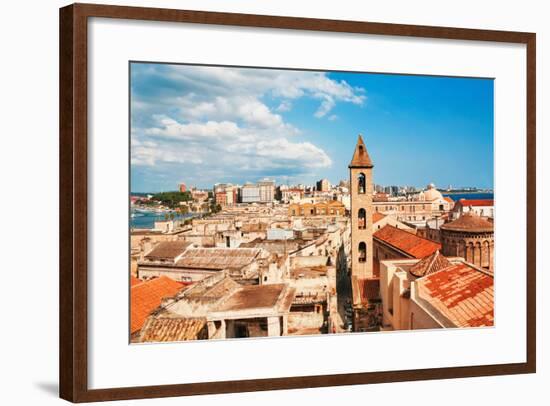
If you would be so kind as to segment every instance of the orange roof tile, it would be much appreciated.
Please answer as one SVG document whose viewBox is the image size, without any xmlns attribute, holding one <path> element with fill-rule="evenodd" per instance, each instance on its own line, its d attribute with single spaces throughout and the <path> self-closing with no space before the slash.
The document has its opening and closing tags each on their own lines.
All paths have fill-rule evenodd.
<svg viewBox="0 0 550 406">
<path fill-rule="evenodd" d="M 448 267 L 452 265 L 450 261 L 445 257 L 438 250 L 430 255 L 425 257 L 410 268 L 409 271 L 413 276 L 420 277 L 428 275 Z"/>
<path fill-rule="evenodd" d="M 386 217 L 387 216 L 383 214 L 378 212 L 374 212 L 372 215 L 372 222 L 375 223 L 376 223 Z"/>
<path fill-rule="evenodd" d="M 457 219 L 451 222 L 441 225 L 441 229 L 446 230 L 456 231 L 477 232 L 488 232 L 493 231 L 493 224 L 485 219 L 470 211 L 470 212 L 464 214 Z"/>
<path fill-rule="evenodd" d="M 414 258 L 421 259 L 441 249 L 441 244 L 440 244 L 428 239 L 420 237 L 416 235 L 390 225 L 385 225 L 384 227 L 373 234 L 373 237 L 401 251 Z"/>
<path fill-rule="evenodd" d="M 131 333 L 133 334 L 141 329 L 145 321 L 152 311 L 159 307 L 163 298 L 174 296 L 177 293 L 184 287 L 184 285 L 165 276 L 135 285 L 130 290 L 130 315 Z"/>
<path fill-rule="evenodd" d="M 463 207 L 474 206 L 494 206 L 494 200 L 492 199 L 461 199 L 457 202 L 460 203 Z"/>
<path fill-rule="evenodd" d="M 494 279 L 492 275 L 475 268 L 467 264 L 461 263 L 446 268 L 417 280 L 418 292 L 419 297 L 427 301 L 439 312 L 449 320 L 457 327 L 471 327 L 494 326 Z"/>
<path fill-rule="evenodd" d="M 130 286 L 132 287 L 141 283 L 143 283 L 143 281 L 133 276 L 131 276 L 130 279 Z"/>
<path fill-rule="evenodd" d="M 203 338 L 207 338 L 207 334 L 200 334 L 205 330 L 206 318 L 184 318 L 164 317 L 160 317 L 150 317 L 145 324 L 140 334 L 140 342 L 159 342 L 182 341 L 195 340 Z"/>
</svg>

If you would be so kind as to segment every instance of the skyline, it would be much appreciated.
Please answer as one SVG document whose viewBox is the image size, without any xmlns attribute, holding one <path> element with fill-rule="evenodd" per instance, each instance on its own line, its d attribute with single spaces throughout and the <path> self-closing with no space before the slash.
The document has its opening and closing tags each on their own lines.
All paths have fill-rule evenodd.
<svg viewBox="0 0 550 406">
<path fill-rule="evenodd" d="M 311 184 L 325 177 L 333 183 L 348 178 L 349 151 L 361 132 L 374 165 L 374 183 L 385 185 L 408 185 L 420 187 L 432 182 L 445 189 L 448 185 L 493 188 L 493 79 L 457 78 L 359 73 L 323 72 L 131 63 L 131 192 L 153 192 L 172 190 L 181 182 L 201 188 L 211 188 L 214 183 L 242 184 L 268 177 L 280 184 Z"/>
</svg>

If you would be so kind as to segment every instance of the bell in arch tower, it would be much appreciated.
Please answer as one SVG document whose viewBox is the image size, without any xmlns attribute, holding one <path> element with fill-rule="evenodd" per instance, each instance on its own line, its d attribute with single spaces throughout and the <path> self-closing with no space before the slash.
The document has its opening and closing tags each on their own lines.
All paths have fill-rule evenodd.
<svg viewBox="0 0 550 406">
<path fill-rule="evenodd" d="M 352 265 L 351 272 L 352 276 L 360 280 L 373 278 L 373 251 L 372 228 L 372 218 L 373 210 L 372 203 L 373 189 L 372 176 L 373 164 L 370 158 L 361 135 L 359 135 L 352 159 L 349 165 L 350 174 L 351 218 L 351 247 Z M 354 303 L 361 299 L 356 298 L 356 292 L 354 292 Z"/>
</svg>

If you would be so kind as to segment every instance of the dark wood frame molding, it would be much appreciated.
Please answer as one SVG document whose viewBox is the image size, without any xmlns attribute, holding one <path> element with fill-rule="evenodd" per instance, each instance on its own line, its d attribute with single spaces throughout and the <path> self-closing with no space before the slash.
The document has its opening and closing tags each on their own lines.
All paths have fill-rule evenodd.
<svg viewBox="0 0 550 406">
<path fill-rule="evenodd" d="M 60 397 L 73 402 L 84 402 L 238 392 L 407 381 L 531 373 L 536 371 L 536 147 L 536 35 L 531 33 L 377 23 L 210 12 L 84 4 L 74 4 L 60 9 L 60 239 L 60 376 Z M 527 88 L 526 102 L 527 120 L 527 260 L 526 264 L 527 298 L 526 363 L 360 373 L 267 379 L 101 389 L 89 389 L 87 383 L 87 115 L 87 23 L 89 17 L 210 24 L 249 27 L 289 29 L 448 39 L 502 42 L 526 44 Z"/>
</svg>

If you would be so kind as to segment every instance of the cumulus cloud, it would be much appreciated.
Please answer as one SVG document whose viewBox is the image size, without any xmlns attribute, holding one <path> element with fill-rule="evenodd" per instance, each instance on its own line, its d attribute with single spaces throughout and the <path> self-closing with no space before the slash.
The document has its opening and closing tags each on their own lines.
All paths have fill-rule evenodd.
<svg viewBox="0 0 550 406">
<path fill-rule="evenodd" d="M 286 112 L 291 110 L 292 108 L 292 104 L 291 102 L 287 100 L 283 100 L 276 109 L 279 112 Z"/>
<path fill-rule="evenodd" d="M 337 117 L 330 113 L 338 103 L 363 104 L 366 99 L 364 89 L 354 88 L 344 81 L 333 80 L 324 73 L 259 69 L 247 69 L 177 65 L 133 64 L 131 75 L 132 140 L 131 159 L 133 166 L 154 168 L 160 173 L 164 165 L 166 170 L 178 172 L 178 177 L 189 179 L 199 173 L 201 180 L 206 181 L 237 173 L 242 177 L 253 181 L 255 176 L 266 175 L 287 178 L 321 168 L 331 167 L 332 162 L 327 153 L 313 141 L 300 140 L 301 129 L 285 120 L 284 114 L 292 110 L 295 101 L 303 97 L 317 105 L 313 114 L 315 118 L 333 120 Z"/>
</svg>

